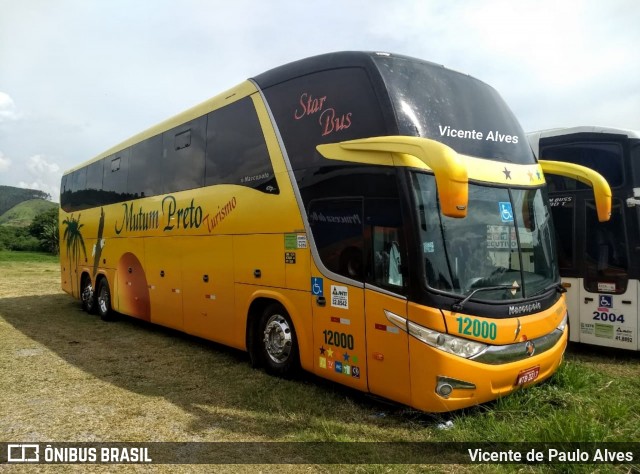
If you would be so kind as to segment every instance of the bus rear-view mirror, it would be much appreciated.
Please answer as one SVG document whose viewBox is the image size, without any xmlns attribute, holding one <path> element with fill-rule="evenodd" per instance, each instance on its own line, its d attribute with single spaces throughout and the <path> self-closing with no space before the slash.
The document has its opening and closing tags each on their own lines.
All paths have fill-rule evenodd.
<svg viewBox="0 0 640 474">
<path fill-rule="evenodd" d="M 466 164 L 462 158 L 451 148 L 437 141 L 419 137 L 401 136 L 382 136 L 330 144 L 317 145 L 317 149 L 325 158 L 373 165 L 402 166 L 432 170 L 435 176 L 441 210 L 445 216 L 457 218 L 465 217 L 467 212 L 468 198 L 468 174 Z"/>
<path fill-rule="evenodd" d="M 546 160 L 539 160 L 539 163 L 544 173 L 558 175 L 568 177 L 579 181 L 589 186 L 593 189 L 594 196 L 598 218 L 599 222 L 605 222 L 609 220 L 611 216 L 612 194 L 609 184 L 601 174 L 589 168 L 572 163 Z"/>
</svg>

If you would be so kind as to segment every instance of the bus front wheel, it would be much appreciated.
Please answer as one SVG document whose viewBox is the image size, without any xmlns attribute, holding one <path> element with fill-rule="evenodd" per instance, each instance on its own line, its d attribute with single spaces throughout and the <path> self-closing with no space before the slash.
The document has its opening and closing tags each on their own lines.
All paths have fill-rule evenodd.
<svg viewBox="0 0 640 474">
<path fill-rule="evenodd" d="M 113 320 L 113 313 L 111 307 L 111 298 L 110 289 L 106 278 L 102 278 L 98 284 L 97 294 L 96 301 L 97 307 L 97 311 L 101 319 L 105 321 L 109 321 Z"/>
<path fill-rule="evenodd" d="M 273 304 L 264 309 L 260 322 L 260 330 L 259 334 L 262 357 L 267 372 L 273 375 L 284 376 L 290 376 L 295 374 L 299 368 L 299 354 L 297 340 L 294 327 L 289 316 L 284 308 L 278 304 Z"/>
</svg>

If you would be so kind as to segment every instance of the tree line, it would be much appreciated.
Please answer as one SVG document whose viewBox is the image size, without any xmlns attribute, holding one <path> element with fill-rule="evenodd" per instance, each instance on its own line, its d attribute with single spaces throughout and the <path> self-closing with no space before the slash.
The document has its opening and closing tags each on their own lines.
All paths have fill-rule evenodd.
<svg viewBox="0 0 640 474">
<path fill-rule="evenodd" d="M 0 250 L 29 251 L 40 251 L 49 252 L 55 254 L 59 253 L 58 207 L 53 207 L 36 215 L 31 223 L 28 227 L 20 227 L 4 225 L 0 225 Z"/>
<path fill-rule="evenodd" d="M 43 191 L 32 189 L 19 188 L 11 186 L 0 185 L 0 216 L 4 213 L 21 202 L 33 199 L 51 200 L 51 195 Z"/>
</svg>

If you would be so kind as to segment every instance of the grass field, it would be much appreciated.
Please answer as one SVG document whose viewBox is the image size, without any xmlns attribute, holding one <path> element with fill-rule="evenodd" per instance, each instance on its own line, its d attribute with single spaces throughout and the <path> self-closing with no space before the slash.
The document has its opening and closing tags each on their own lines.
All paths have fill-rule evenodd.
<svg viewBox="0 0 640 474">
<path fill-rule="evenodd" d="M 246 353 L 126 317 L 110 324 L 81 311 L 79 303 L 60 291 L 58 260 L 44 255 L 0 252 L 0 441 L 45 442 L 250 441 L 307 442 L 311 441 L 444 442 L 458 441 L 519 442 L 640 442 L 640 357 L 636 354 L 587 347 L 570 347 L 560 370 L 550 381 L 486 405 L 447 415 L 434 416 L 376 400 L 306 374 L 295 380 L 277 379 L 251 368 Z M 234 464 L 215 467 L 216 472 L 492 472 L 549 472 L 559 466 L 485 465 L 251 465 Z M 562 465 L 565 472 L 632 472 L 629 465 Z M 156 466 L 122 466 L 128 471 L 211 471 L 205 466 Z M 11 466 L 10 472 L 65 471 L 83 466 Z M 111 472 L 115 466 L 91 466 L 92 472 Z M 448 420 L 453 424 L 447 429 L 441 428 Z"/>
</svg>

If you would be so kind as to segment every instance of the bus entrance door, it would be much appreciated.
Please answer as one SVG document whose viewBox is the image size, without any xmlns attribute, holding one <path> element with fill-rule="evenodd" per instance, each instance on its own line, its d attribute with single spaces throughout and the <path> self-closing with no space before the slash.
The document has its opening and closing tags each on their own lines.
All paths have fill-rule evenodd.
<svg viewBox="0 0 640 474">
<path fill-rule="evenodd" d="M 580 308 L 580 324 L 579 329 L 581 342 L 633 350 L 638 350 L 638 280 L 629 278 L 628 271 L 629 265 L 624 220 L 624 204 L 618 199 L 613 199 L 611 218 L 608 222 L 598 222 L 594 205 L 590 200 L 585 201 L 585 220 L 583 273 L 584 277 L 580 290 L 579 304 Z"/>
<path fill-rule="evenodd" d="M 309 205 L 309 221 L 320 259 L 326 270 L 325 274 L 312 264 L 311 291 L 313 302 L 313 328 L 315 353 L 314 360 L 314 371 L 318 375 L 364 391 L 367 391 L 363 268 L 364 262 L 363 217 L 363 198 L 325 198 L 312 201 Z"/>
</svg>

